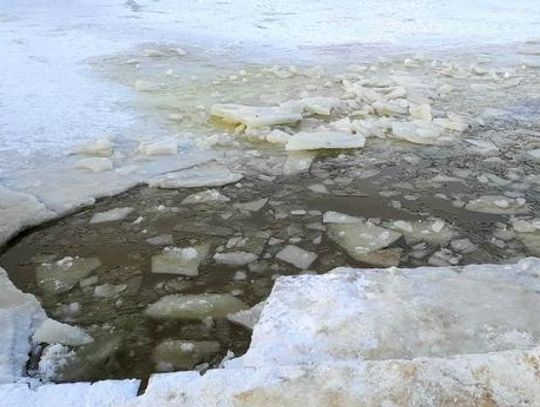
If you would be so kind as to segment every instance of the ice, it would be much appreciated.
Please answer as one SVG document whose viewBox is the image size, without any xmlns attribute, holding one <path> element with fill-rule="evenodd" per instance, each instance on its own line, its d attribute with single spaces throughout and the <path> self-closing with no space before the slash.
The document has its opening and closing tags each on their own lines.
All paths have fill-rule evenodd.
<svg viewBox="0 0 540 407">
<path fill-rule="evenodd" d="M 268 198 L 262 198 L 257 200 L 246 202 L 233 204 L 233 206 L 237 209 L 244 211 L 253 212 L 257 212 L 263 208 L 267 203 L 268 202 Z"/>
<path fill-rule="evenodd" d="M 204 361 L 205 359 L 214 355 L 220 350 L 220 346 L 219 342 L 213 341 L 198 341 L 176 340 L 169 339 L 159 343 L 154 350 L 153 355 L 153 359 L 156 365 L 157 371 L 171 371 L 179 369 L 192 369 L 197 365 Z"/>
<path fill-rule="evenodd" d="M 324 97 L 316 96 L 318 97 L 310 97 L 298 100 L 292 100 L 280 104 L 281 107 L 287 110 L 291 110 L 303 114 L 313 114 L 323 116 L 328 116 L 341 110 L 344 106 L 344 102 L 338 98 Z"/>
<path fill-rule="evenodd" d="M 36 272 L 36 280 L 40 289 L 44 294 L 51 295 L 69 291 L 81 280 L 89 276 L 95 270 L 101 266 L 101 262 L 97 257 L 89 258 L 75 258 L 68 257 L 53 263 L 44 263 L 37 267 Z"/>
<path fill-rule="evenodd" d="M 108 171 L 113 169 L 113 163 L 110 159 L 103 157 L 93 157 L 79 160 L 76 164 L 76 168 L 81 169 L 87 170 L 91 171 L 95 173 L 101 172 Z"/>
<path fill-rule="evenodd" d="M 258 259 L 258 256 L 252 253 L 242 252 L 229 252 L 225 253 L 216 253 L 213 258 L 217 264 L 222 264 L 230 266 L 241 266 L 246 265 Z"/>
<path fill-rule="evenodd" d="M 406 359 L 425 357 L 444 357 L 538 347 L 540 339 L 539 259 L 527 259 L 511 265 L 479 265 L 452 267 L 424 267 L 412 269 L 361 269 L 339 268 L 327 274 L 282 277 L 277 280 L 258 323 L 254 328 L 250 349 L 233 366 L 259 367 L 273 365 L 316 364 L 352 361 L 359 363 L 371 360 Z M 287 338 L 287 346 L 281 346 L 283 338 Z"/>
<path fill-rule="evenodd" d="M 134 88 L 136 91 L 143 92 L 155 92 L 161 90 L 161 88 L 159 84 L 155 82 L 146 80 L 136 80 L 134 84 Z"/>
<path fill-rule="evenodd" d="M 465 208 L 470 211 L 494 214 L 526 214 L 529 212 L 529 208 L 524 199 L 520 198 L 510 198 L 505 196 L 495 195 L 486 195 L 470 201 L 466 204 Z"/>
<path fill-rule="evenodd" d="M 21 406 L 36 407 L 102 407 L 123 406 L 128 400 L 136 398 L 140 381 L 135 379 L 128 379 L 124 380 L 110 380 L 100 381 L 93 383 L 86 382 L 53 384 L 46 384 L 39 386 L 30 386 L 26 383 L 19 383 L 0 386 L 0 399 L 3 407 Z"/>
<path fill-rule="evenodd" d="M 286 160 L 283 166 L 283 171 L 284 175 L 294 175 L 309 171 L 309 170 L 314 159 L 315 158 L 314 153 L 303 151 L 299 151 L 297 152 L 289 152 Z"/>
<path fill-rule="evenodd" d="M 289 139 L 286 145 L 286 150 L 289 151 L 313 150 L 324 149 L 337 149 L 360 148 L 364 146 L 365 142 L 365 138 L 363 135 L 332 131 L 319 131 L 315 132 L 301 132 L 294 135 Z"/>
<path fill-rule="evenodd" d="M 468 139 L 464 139 L 464 141 L 476 147 L 478 152 L 485 153 L 490 153 L 499 151 L 499 148 L 492 142 L 488 140 L 479 140 L 467 138 Z"/>
<path fill-rule="evenodd" d="M 360 218 L 341 213 L 333 211 L 328 211 L 323 214 L 323 223 L 358 223 L 364 221 Z"/>
<path fill-rule="evenodd" d="M 293 245 L 288 245 L 284 248 L 275 255 L 276 258 L 292 265 L 302 270 L 308 269 L 311 264 L 317 259 L 318 255 L 315 253 L 307 251 L 297 246 Z"/>
<path fill-rule="evenodd" d="M 382 116 L 402 116 L 407 115 L 408 111 L 407 107 L 404 107 L 396 103 L 393 103 L 381 101 L 377 101 L 372 104 L 372 106 L 377 114 L 377 115 Z"/>
<path fill-rule="evenodd" d="M 145 312 L 150 318 L 157 319 L 172 319 L 185 320 L 202 319 L 209 317 L 220 319 L 247 308 L 245 304 L 235 297 L 229 294 L 210 294 L 206 293 L 195 295 L 183 295 L 179 294 L 166 296 L 154 303 L 148 306 Z"/>
<path fill-rule="evenodd" d="M 447 244 L 451 239 L 455 238 L 457 234 L 450 225 L 441 219 L 431 219 L 429 220 L 407 221 L 400 220 L 386 223 L 385 226 L 403 233 L 409 243 L 413 243 L 417 241 L 424 241 L 437 244 Z"/>
<path fill-rule="evenodd" d="M 90 221 L 90 224 L 98 224 L 103 223 L 114 222 L 123 220 L 135 210 L 131 207 L 121 207 L 119 208 L 115 208 L 104 212 L 100 212 L 93 215 Z"/>
<path fill-rule="evenodd" d="M 141 154 L 146 156 L 163 155 L 176 155 L 178 151 L 178 144 L 177 140 L 173 139 L 166 139 L 150 142 L 141 142 L 137 148 L 137 151 Z"/>
<path fill-rule="evenodd" d="M 54 320 L 49 318 L 50 319 L 45 320 L 34 333 L 33 340 L 36 343 L 59 344 L 77 347 L 91 343 L 94 341 L 92 337 L 79 327 L 71 326 Z"/>
<path fill-rule="evenodd" d="M 147 239 L 146 241 L 150 244 L 154 246 L 171 246 L 174 242 L 173 236 L 169 234 L 163 234 Z"/>
<path fill-rule="evenodd" d="M 353 223 L 328 223 L 327 230 L 328 237 L 336 243 L 344 248 L 350 256 L 362 262 L 362 256 L 371 252 L 385 248 L 400 238 L 402 234 L 398 232 L 375 225 L 368 221 L 362 221 Z"/>
<path fill-rule="evenodd" d="M 403 248 L 389 248 L 391 249 L 386 249 L 374 251 L 363 255 L 359 254 L 355 255 L 355 259 L 363 263 L 374 266 L 383 267 L 387 267 L 398 266 L 401 260 L 403 252 Z"/>
<path fill-rule="evenodd" d="M 417 120 L 410 122 L 396 122 L 392 123 L 392 131 L 389 136 L 393 138 L 419 144 L 436 144 L 438 139 L 441 137 L 442 133 L 441 128 L 431 122 Z"/>
<path fill-rule="evenodd" d="M 55 212 L 52 211 L 48 208 L 35 197 L 28 194 L 14 192 L 0 185 L 0 247 L 17 233 L 30 226 L 49 220 L 57 216 Z"/>
<path fill-rule="evenodd" d="M 470 239 L 466 238 L 462 239 L 454 240 L 450 243 L 452 249 L 458 252 L 463 253 L 469 253 L 474 251 L 478 248 L 477 247 Z"/>
<path fill-rule="evenodd" d="M 468 126 L 467 122 L 466 122 L 465 118 L 455 115 L 449 115 L 449 118 L 437 118 L 433 120 L 434 123 L 446 129 L 458 132 L 462 132 L 466 130 Z"/>
<path fill-rule="evenodd" d="M 240 311 L 229 315 L 227 317 L 228 320 L 246 328 L 252 330 L 259 320 L 263 309 L 265 305 L 265 301 L 261 301 L 261 302 L 257 304 L 249 309 Z"/>
<path fill-rule="evenodd" d="M 78 154 L 101 157 L 109 157 L 113 155 L 113 150 L 114 144 L 110 139 L 106 138 L 100 138 L 93 141 L 74 148 L 73 153 Z"/>
<path fill-rule="evenodd" d="M 230 171 L 227 167 L 216 165 L 205 165 L 207 166 L 196 167 L 183 170 L 176 172 L 172 172 L 152 179 L 147 183 L 153 187 L 173 189 L 190 187 L 194 188 L 199 187 L 217 187 L 226 185 L 237 182 L 243 178 L 242 174 Z"/>
<path fill-rule="evenodd" d="M 418 105 L 409 107 L 409 113 L 413 119 L 425 121 L 431 121 L 433 117 L 432 116 L 431 106 L 428 104 L 422 104 Z"/>
<path fill-rule="evenodd" d="M 270 143 L 286 145 L 291 136 L 291 135 L 285 132 L 278 129 L 275 129 L 266 135 L 266 141 Z"/>
<path fill-rule="evenodd" d="M 313 192 L 319 194 L 328 194 L 329 192 L 327 188 L 324 184 L 313 184 L 307 187 Z"/>
<path fill-rule="evenodd" d="M 245 106 L 237 104 L 216 104 L 211 107 L 211 114 L 220 118 L 227 123 L 236 124 L 241 123 L 250 128 L 267 127 L 282 124 L 294 124 L 302 119 L 302 115 L 291 108 L 273 107 L 261 107 Z"/>
<path fill-rule="evenodd" d="M 68 365 L 73 359 L 75 355 L 75 352 L 67 346 L 57 343 L 47 346 L 42 352 L 38 366 L 38 373 L 41 379 L 46 381 L 58 379 L 61 374 L 61 371 L 63 367 Z"/>
<path fill-rule="evenodd" d="M 458 265 L 461 260 L 462 256 L 453 252 L 446 248 L 444 248 L 434 253 L 428 260 L 428 263 L 433 266 L 437 266 L 441 267 L 448 266 L 453 266 Z"/>
<path fill-rule="evenodd" d="M 215 202 L 229 202 L 231 199 L 221 193 L 217 190 L 211 189 L 201 192 L 192 194 L 183 199 L 181 203 L 185 205 L 202 203 Z"/>
<path fill-rule="evenodd" d="M 30 342 L 30 338 L 36 328 L 45 320 L 46 316 L 39 303 L 33 295 L 24 293 L 20 291 L 11 283 L 6 272 L 0 267 L 0 319 L 1 334 L 0 337 L 0 384 L 12 382 L 20 379 L 24 374 L 31 346 Z M 0 398 L 0 403 L 4 402 L 4 398 Z"/>
<path fill-rule="evenodd" d="M 98 298 L 103 298 L 114 299 L 118 297 L 128 286 L 125 284 L 114 285 L 107 283 L 94 287 L 94 296 Z"/>
<path fill-rule="evenodd" d="M 208 255 L 209 247 L 208 245 L 199 245 L 199 246 L 183 248 L 169 247 L 163 249 L 162 253 L 152 257 L 151 272 L 156 273 L 175 274 L 189 276 L 197 276 L 199 272 L 198 268 L 202 260 Z"/>
</svg>

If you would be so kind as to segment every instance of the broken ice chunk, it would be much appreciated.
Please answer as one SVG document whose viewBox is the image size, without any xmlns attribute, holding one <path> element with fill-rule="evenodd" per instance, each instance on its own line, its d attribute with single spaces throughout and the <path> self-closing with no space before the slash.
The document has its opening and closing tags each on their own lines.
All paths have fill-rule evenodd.
<svg viewBox="0 0 540 407">
<path fill-rule="evenodd" d="M 212 294 L 206 293 L 195 295 L 180 295 L 182 294 L 167 295 L 156 302 L 148 306 L 145 312 L 150 318 L 157 319 L 175 319 L 182 320 L 203 319 L 207 317 L 218 318 L 224 318 L 229 314 L 235 313 L 247 308 L 243 302 L 230 294 Z"/>
<path fill-rule="evenodd" d="M 319 131 L 315 132 L 300 132 L 290 138 L 286 145 L 286 150 L 289 151 L 311 150 L 326 149 L 337 149 L 360 148 L 364 146 L 365 142 L 365 137 L 360 134 L 355 134 L 333 131 Z"/>
<path fill-rule="evenodd" d="M 288 140 L 290 139 L 291 135 L 285 132 L 278 129 L 275 129 L 266 135 L 266 141 L 270 143 L 279 144 L 283 144 L 283 145 L 287 144 Z"/>
<path fill-rule="evenodd" d="M 379 267 L 389 267 L 398 266 L 401 260 L 401 257 L 403 252 L 403 248 L 392 248 L 388 249 L 384 249 L 375 251 L 365 254 L 356 254 L 355 259 L 363 263 Z"/>
<path fill-rule="evenodd" d="M 409 110 L 405 107 L 398 105 L 400 104 L 381 101 L 377 101 L 372 104 L 372 106 L 377 114 L 377 115 L 382 116 L 399 116 L 406 115 Z"/>
<path fill-rule="evenodd" d="M 80 346 L 91 343 L 94 341 L 92 337 L 85 332 L 80 328 L 62 323 L 51 319 L 46 319 L 34 333 L 33 340 L 36 343 L 59 344 L 73 346 Z"/>
<path fill-rule="evenodd" d="M 447 244 L 452 239 L 456 237 L 457 233 L 442 219 L 434 219 L 430 220 L 406 221 L 400 220 L 386 223 L 385 226 L 389 228 L 402 232 L 405 236 L 408 243 L 413 243 L 419 241 L 424 241 L 437 244 Z"/>
<path fill-rule="evenodd" d="M 431 106 L 428 104 L 419 104 L 421 105 L 413 106 L 409 107 L 409 113 L 413 119 L 415 119 L 425 121 L 431 121 L 433 117 L 432 118 Z"/>
<path fill-rule="evenodd" d="M 113 153 L 113 143 L 107 138 L 101 138 L 75 148 L 73 152 L 76 154 L 81 154 L 93 156 L 104 157 L 110 157 Z"/>
<path fill-rule="evenodd" d="M 152 273 L 175 274 L 189 276 L 197 276 L 199 272 L 198 268 L 202 260 L 207 256 L 209 248 L 207 245 L 198 245 L 200 246 L 183 248 L 169 247 L 165 248 L 162 253 L 152 257 L 152 264 L 151 269 Z"/>
<path fill-rule="evenodd" d="M 233 124 L 241 123 L 249 127 L 267 127 L 282 124 L 293 124 L 303 119 L 301 114 L 289 108 L 277 107 L 261 107 L 245 106 L 237 104 L 216 104 L 211 107 L 211 114 L 220 118 L 225 122 Z"/>
<path fill-rule="evenodd" d="M 242 266 L 252 262 L 258 259 L 258 256 L 252 253 L 242 252 L 228 252 L 226 253 L 217 253 L 214 255 L 214 259 L 218 264 L 222 264 L 230 266 Z"/>
<path fill-rule="evenodd" d="M 496 195 L 486 195 L 480 197 L 477 199 L 469 201 L 465 207 L 468 210 L 476 212 L 495 214 L 525 214 L 529 212 L 529 208 L 524 198 L 512 198 Z"/>
<path fill-rule="evenodd" d="M 181 204 L 194 204 L 212 202 L 227 202 L 231 200 L 228 197 L 222 194 L 217 190 L 210 189 L 202 192 L 192 194 L 188 196 L 182 200 Z"/>
<path fill-rule="evenodd" d="M 232 172 L 226 167 L 218 165 L 210 165 L 191 168 L 158 176 L 152 179 L 148 182 L 149 186 L 170 189 L 189 187 L 217 187 L 227 185 L 238 181 L 243 178 L 243 174 Z"/>
<path fill-rule="evenodd" d="M 439 126 L 446 129 L 458 132 L 462 132 L 467 129 L 468 125 L 466 121 L 463 117 L 456 115 L 449 115 L 449 118 L 437 118 L 432 121 Z"/>
<path fill-rule="evenodd" d="M 324 116 L 328 116 L 334 112 L 338 111 L 344 106 L 344 102 L 337 98 L 315 96 L 317 97 L 310 97 L 298 100 L 293 100 L 282 103 L 279 105 L 285 109 L 295 111 L 299 113 L 303 113 L 314 114 Z"/>
<path fill-rule="evenodd" d="M 267 203 L 268 202 L 268 198 L 263 198 L 258 200 L 241 203 L 235 203 L 233 206 L 237 209 L 244 211 L 253 212 L 257 212 L 263 208 Z"/>
<path fill-rule="evenodd" d="M 80 159 L 76 164 L 76 168 L 81 169 L 88 170 L 97 173 L 107 171 L 113 169 L 113 164 L 111 160 L 107 158 L 103 157 L 94 157 L 90 158 Z"/>
<path fill-rule="evenodd" d="M 297 246 L 289 245 L 276 254 L 276 258 L 292 265 L 300 269 L 305 270 L 317 259 L 318 255 L 315 253 L 307 251 Z"/>
<path fill-rule="evenodd" d="M 233 314 L 228 315 L 227 318 L 228 320 L 244 327 L 248 329 L 252 330 L 260 318 L 263 309 L 267 301 L 262 301 L 249 309 L 240 311 Z"/>
<path fill-rule="evenodd" d="M 462 238 L 464 239 L 453 240 L 450 245 L 452 248 L 454 250 L 461 253 L 469 253 L 477 249 L 477 247 L 471 240 L 467 238 Z"/>
<path fill-rule="evenodd" d="M 67 346 L 57 343 L 45 347 L 41 355 L 38 367 L 38 371 L 39 377 L 43 380 L 58 380 L 61 376 L 61 369 L 72 362 L 76 353 Z"/>
<path fill-rule="evenodd" d="M 94 296 L 101 298 L 115 298 L 128 287 L 126 284 L 114 285 L 107 283 L 102 285 L 94 287 Z"/>
<path fill-rule="evenodd" d="M 165 246 L 172 245 L 174 241 L 172 235 L 168 234 L 163 234 L 147 239 L 145 241 L 154 246 Z"/>
<path fill-rule="evenodd" d="M 323 223 L 356 223 L 364 221 L 361 218 L 333 211 L 328 211 L 323 214 Z"/>
<path fill-rule="evenodd" d="M 442 131 L 440 127 L 435 125 L 431 122 L 421 121 L 414 121 L 412 122 L 396 122 L 392 123 L 392 131 L 389 135 L 391 138 L 408 141 L 413 143 L 422 144 L 435 144 L 438 138 L 442 135 Z"/>
<path fill-rule="evenodd" d="M 305 172 L 309 171 L 309 170 L 314 159 L 315 158 L 314 153 L 303 151 L 296 152 L 289 152 L 286 160 L 283 166 L 283 171 L 284 175 L 294 175 Z"/>
<path fill-rule="evenodd" d="M 402 234 L 398 232 L 375 225 L 368 221 L 363 221 L 354 223 L 330 223 L 327 229 L 328 237 L 345 249 L 350 256 L 362 262 L 362 256 L 368 253 L 384 248 L 388 246 L 400 238 Z"/>
<path fill-rule="evenodd" d="M 137 148 L 137 152 L 144 155 L 148 156 L 159 155 L 176 155 L 178 151 L 178 142 L 174 139 L 167 139 L 151 142 L 141 142 Z"/>
<path fill-rule="evenodd" d="M 130 207 L 122 207 L 120 208 L 115 208 L 107 211 L 94 214 L 90 221 L 90 224 L 94 224 L 119 221 L 125 219 L 128 215 L 134 211 L 134 208 Z"/>
<path fill-rule="evenodd" d="M 44 263 L 37 267 L 36 272 L 36 278 L 38 286 L 44 293 L 49 294 L 61 293 L 69 291 L 81 280 L 85 278 L 102 265 L 98 258 L 76 258 L 66 257 L 54 263 Z"/>
<path fill-rule="evenodd" d="M 153 359 L 156 364 L 157 371 L 171 371 L 179 369 L 192 369 L 207 358 L 217 353 L 220 348 L 219 342 L 213 341 L 194 341 L 178 340 L 169 339 L 160 342 L 153 351 Z"/>
<path fill-rule="evenodd" d="M 428 263 L 433 266 L 441 267 L 448 266 L 453 266 L 458 265 L 461 260 L 462 256 L 446 248 L 444 248 L 434 253 L 428 260 Z"/>
</svg>

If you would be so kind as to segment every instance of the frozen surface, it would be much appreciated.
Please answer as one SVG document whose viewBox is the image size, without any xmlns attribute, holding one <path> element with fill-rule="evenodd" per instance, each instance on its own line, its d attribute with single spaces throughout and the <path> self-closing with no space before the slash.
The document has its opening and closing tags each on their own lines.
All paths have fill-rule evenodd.
<svg viewBox="0 0 540 407">
<path fill-rule="evenodd" d="M 8 383 L 17 380 L 23 376 L 30 349 L 30 337 L 34 331 L 46 317 L 44 312 L 35 297 L 30 294 L 24 294 L 15 287 L 8 278 L 7 274 L 0 266 L 0 288 L 1 292 L 0 301 L 0 325 L 2 328 L 0 338 L 0 383 Z"/>
<path fill-rule="evenodd" d="M 261 319 L 254 329 L 250 348 L 246 354 L 232 363 L 247 366 L 264 366 L 276 364 L 320 363 L 351 360 L 407 359 L 421 356 L 442 357 L 460 354 L 484 353 L 514 349 L 525 349 L 538 345 L 540 338 L 540 303 L 538 299 L 540 260 L 531 258 L 523 260 L 515 265 L 480 265 L 476 266 L 404 269 L 393 268 L 361 270 L 339 268 L 326 275 L 285 277 L 278 279 L 262 313 Z"/>
<path fill-rule="evenodd" d="M 19 406 L 38 407 L 105 407 L 118 406 L 136 397 L 139 384 L 139 380 L 132 379 L 117 381 L 112 380 L 93 383 L 48 384 L 32 389 L 26 383 L 5 384 L 0 386 L 0 406 L 5 407 Z"/>
</svg>

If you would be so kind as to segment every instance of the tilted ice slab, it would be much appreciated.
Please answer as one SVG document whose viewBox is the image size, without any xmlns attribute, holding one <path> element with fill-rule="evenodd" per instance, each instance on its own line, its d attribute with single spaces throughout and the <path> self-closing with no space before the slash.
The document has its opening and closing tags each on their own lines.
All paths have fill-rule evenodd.
<svg viewBox="0 0 540 407">
<path fill-rule="evenodd" d="M 265 366 L 277 364 L 309 364 L 342 361 L 411 358 L 426 356 L 443 357 L 459 354 L 480 353 L 529 348 L 540 344 L 540 259 L 529 258 L 514 265 L 476 265 L 472 266 L 405 269 L 392 268 L 359 270 L 339 268 L 326 275 L 303 275 L 278 279 L 263 311 L 259 322 L 254 329 L 250 348 L 244 356 L 230 363 L 236 366 Z"/>
<path fill-rule="evenodd" d="M 196 167 L 176 172 L 168 173 L 151 179 L 148 183 L 150 186 L 169 189 L 193 187 L 217 187 L 222 186 L 236 182 L 243 178 L 243 174 L 232 172 L 224 166 L 216 165 L 210 165 L 208 166 Z"/>
<path fill-rule="evenodd" d="M 365 137 L 359 134 L 355 134 L 333 131 L 319 131 L 317 132 L 301 132 L 289 138 L 286 147 L 287 151 L 315 150 L 322 149 L 339 149 L 360 148 L 364 146 L 365 142 Z"/>
<path fill-rule="evenodd" d="M 302 119 L 302 115 L 295 108 L 289 107 L 259 107 L 247 106 L 236 104 L 216 104 L 211 107 L 211 114 L 220 118 L 227 123 L 236 124 L 243 124 L 250 128 L 272 126 L 282 124 L 294 124 Z"/>
</svg>

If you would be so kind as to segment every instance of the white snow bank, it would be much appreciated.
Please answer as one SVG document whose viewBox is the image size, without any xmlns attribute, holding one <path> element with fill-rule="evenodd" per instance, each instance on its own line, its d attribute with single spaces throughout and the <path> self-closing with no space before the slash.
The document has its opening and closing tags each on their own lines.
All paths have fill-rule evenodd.
<svg viewBox="0 0 540 407">
<path fill-rule="evenodd" d="M 537 378 L 536 366 L 540 359 L 540 347 L 526 351 L 512 351 L 481 355 L 463 355 L 453 358 L 421 358 L 410 360 L 369 361 L 356 364 L 331 364 L 300 366 L 280 365 L 252 368 L 211 370 L 200 376 L 194 372 L 183 372 L 153 375 L 143 396 L 129 401 L 125 406 L 198 407 L 219 406 L 242 407 L 291 406 L 327 407 L 331 405 L 342 406 L 388 406 L 433 407 L 450 405 L 473 406 L 483 405 L 486 401 L 500 406 L 535 405 L 540 403 L 540 383 Z"/>
<path fill-rule="evenodd" d="M 108 407 L 119 406 L 136 397 L 140 381 L 133 379 L 127 380 L 110 380 L 93 383 L 79 382 L 81 383 L 48 384 L 32 389 L 27 384 L 23 383 L 5 384 L 0 386 L 0 406 L 5 407 L 19 406 L 36 407 Z"/>
</svg>

